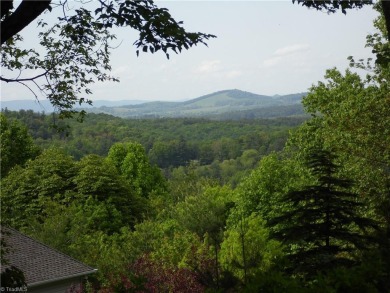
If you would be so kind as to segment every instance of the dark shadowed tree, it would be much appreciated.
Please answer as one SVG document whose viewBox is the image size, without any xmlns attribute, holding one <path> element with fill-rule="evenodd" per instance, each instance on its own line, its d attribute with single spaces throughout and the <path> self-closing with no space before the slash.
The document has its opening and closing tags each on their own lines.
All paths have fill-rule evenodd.
<svg viewBox="0 0 390 293">
<path fill-rule="evenodd" d="M 326 271 L 337 265 L 349 265 L 354 263 L 353 253 L 358 249 L 365 249 L 373 242 L 373 238 L 369 236 L 369 230 L 376 227 L 376 221 L 360 216 L 358 210 L 361 205 L 358 200 L 357 195 L 350 192 L 352 184 L 351 180 L 336 177 L 338 167 L 334 162 L 334 156 L 329 151 L 314 149 L 308 159 L 307 165 L 317 180 L 316 184 L 303 189 L 287 193 L 283 200 L 291 204 L 290 210 L 270 220 L 268 224 L 274 227 L 273 237 L 289 245 L 290 250 L 289 254 L 292 264 L 292 271 L 309 275 L 321 271 Z"/>
</svg>

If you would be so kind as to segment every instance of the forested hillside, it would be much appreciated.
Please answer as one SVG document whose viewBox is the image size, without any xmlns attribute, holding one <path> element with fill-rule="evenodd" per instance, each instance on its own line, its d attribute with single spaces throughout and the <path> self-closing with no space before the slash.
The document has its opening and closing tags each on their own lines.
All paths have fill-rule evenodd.
<svg viewBox="0 0 390 293">
<path fill-rule="evenodd" d="M 376 60 L 357 60 L 350 56 L 351 68 L 343 72 L 335 68 L 327 70 L 323 81 L 315 83 L 302 101 L 308 118 L 291 118 L 214 121 L 193 118 L 128 120 L 104 114 L 88 114 L 83 123 L 30 111 L 1 112 L 1 225 L 10 226 L 97 269 L 97 273 L 86 281 L 83 288 L 85 292 L 312 292 L 390 292 L 390 51 L 383 18 L 375 22 L 378 32 L 367 37 L 367 46 L 376 51 Z M 357 74 L 355 69 L 364 70 L 364 75 Z"/>
<path fill-rule="evenodd" d="M 86 109 L 89 113 L 103 113 L 125 118 L 164 118 L 169 117 L 173 118 L 186 117 L 204 118 L 218 120 L 265 118 L 271 118 L 303 115 L 304 114 L 301 102 L 306 93 L 301 93 L 279 96 L 280 95 L 272 96 L 260 95 L 235 89 L 221 91 L 210 94 L 183 102 L 165 102 L 163 101 L 149 102 L 136 105 L 125 105 L 117 107 L 109 107 L 105 106 Z"/>
</svg>

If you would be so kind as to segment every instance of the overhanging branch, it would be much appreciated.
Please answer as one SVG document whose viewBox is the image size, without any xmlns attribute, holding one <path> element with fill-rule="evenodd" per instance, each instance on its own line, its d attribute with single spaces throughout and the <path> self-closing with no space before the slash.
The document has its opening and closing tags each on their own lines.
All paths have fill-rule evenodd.
<svg viewBox="0 0 390 293">
<path fill-rule="evenodd" d="M 45 72 L 36 76 L 30 78 L 26 78 L 20 79 L 19 78 L 13 79 L 8 79 L 0 76 L 0 80 L 8 83 L 11 82 L 18 82 L 33 81 L 38 78 L 45 76 L 48 72 L 49 71 L 45 71 Z"/>
<path fill-rule="evenodd" d="M 33 1 L 24 0 L 17 8 L 16 10 L 2 21 L 1 22 L 1 44 L 5 43 L 9 39 L 20 32 L 22 30 L 34 20 L 47 9 L 50 9 L 51 0 Z"/>
</svg>

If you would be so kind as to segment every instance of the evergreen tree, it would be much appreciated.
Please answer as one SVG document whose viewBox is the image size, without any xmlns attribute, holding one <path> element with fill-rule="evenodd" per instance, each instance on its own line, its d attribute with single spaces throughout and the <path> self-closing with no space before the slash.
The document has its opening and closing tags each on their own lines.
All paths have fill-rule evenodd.
<svg viewBox="0 0 390 293">
<path fill-rule="evenodd" d="M 326 271 L 336 265 L 350 265 L 354 263 L 353 252 L 357 249 L 365 249 L 373 240 L 368 233 L 370 228 L 375 228 L 377 224 L 373 220 L 360 216 L 358 210 L 361 206 L 356 194 L 349 192 L 352 185 L 352 180 L 337 177 L 338 166 L 334 163 L 335 158 L 330 151 L 314 149 L 308 157 L 307 165 L 316 179 L 316 183 L 301 190 L 288 192 L 282 199 L 291 205 L 292 209 L 274 218 L 268 223 L 274 227 L 273 237 L 289 245 L 290 250 L 289 255 L 292 267 L 291 271 L 308 275 Z"/>
</svg>

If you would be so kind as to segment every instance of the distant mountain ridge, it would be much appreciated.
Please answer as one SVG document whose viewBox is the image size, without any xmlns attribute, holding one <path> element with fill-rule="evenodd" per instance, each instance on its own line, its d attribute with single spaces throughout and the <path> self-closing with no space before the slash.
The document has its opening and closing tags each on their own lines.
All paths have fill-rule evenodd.
<svg viewBox="0 0 390 293">
<path fill-rule="evenodd" d="M 91 113 L 104 113 L 123 118 L 160 118 L 169 117 L 173 118 L 188 117 L 195 117 L 219 119 L 244 119 L 265 118 L 284 117 L 300 115 L 304 113 L 301 102 L 306 93 L 301 93 L 285 95 L 277 95 L 271 96 L 255 94 L 253 93 L 235 89 L 231 90 L 224 90 L 205 95 L 194 99 L 180 102 L 156 101 L 125 100 L 119 101 L 98 100 L 93 102 L 93 106 L 84 105 L 75 109 L 83 109 Z M 48 100 L 37 101 L 35 100 L 22 100 L 18 101 L 1 101 L 1 108 L 15 111 L 22 110 L 32 110 L 36 112 L 43 112 L 50 113 L 54 111 L 53 107 Z"/>
<path fill-rule="evenodd" d="M 307 93 L 301 93 L 276 96 L 272 96 L 260 95 L 235 89 L 220 91 L 182 102 L 149 102 L 136 105 L 129 105 L 118 107 L 95 107 L 90 109 L 86 109 L 88 112 L 109 114 L 123 118 L 158 118 L 169 117 L 173 118 L 186 117 L 199 117 L 221 119 L 227 119 L 225 114 L 229 113 L 234 116 L 244 113 L 245 117 L 261 118 L 284 117 L 286 113 L 292 114 L 287 116 L 302 115 L 303 111 L 301 104 L 301 100 Z M 257 110 L 265 108 L 272 108 L 272 113 L 271 117 L 262 117 L 267 115 L 267 110 L 261 111 Z M 278 107 L 282 107 L 280 113 L 278 113 Z"/>
<path fill-rule="evenodd" d="M 35 112 L 41 112 L 50 113 L 54 111 L 54 109 L 49 100 L 14 100 L 12 101 L 1 101 L 1 109 L 7 109 L 12 111 L 27 110 L 32 110 Z M 112 107 L 117 106 L 130 105 L 134 105 L 147 102 L 148 101 L 134 100 L 119 100 L 115 101 L 103 100 L 97 100 L 93 102 L 93 106 L 83 105 L 82 106 L 76 105 L 75 108 L 86 108 L 106 106 Z"/>
</svg>

